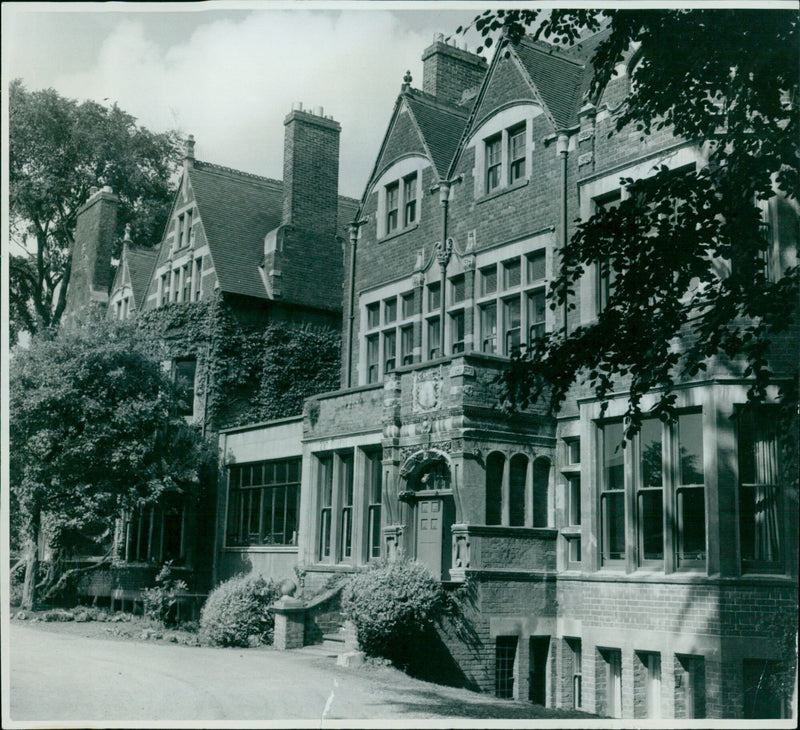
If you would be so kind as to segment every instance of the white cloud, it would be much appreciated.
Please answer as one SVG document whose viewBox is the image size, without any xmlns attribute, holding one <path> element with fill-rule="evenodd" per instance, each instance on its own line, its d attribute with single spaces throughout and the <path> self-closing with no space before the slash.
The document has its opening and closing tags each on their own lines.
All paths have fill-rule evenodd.
<svg viewBox="0 0 800 730">
<path fill-rule="evenodd" d="M 411 69 L 415 86 L 422 87 L 421 53 L 431 41 L 431 33 L 407 30 L 390 12 L 372 11 L 315 12 L 288 10 L 266 11 L 201 23 L 186 38 L 165 47 L 149 39 L 141 19 L 121 19 L 103 42 L 95 64 L 88 70 L 59 75 L 52 84 L 60 93 L 72 97 L 114 101 L 153 130 L 172 128 L 196 135 L 198 158 L 276 178 L 282 178 L 283 120 L 295 100 L 307 106 L 321 106 L 342 125 L 340 191 L 359 198 L 366 182 L 406 69 Z"/>
</svg>

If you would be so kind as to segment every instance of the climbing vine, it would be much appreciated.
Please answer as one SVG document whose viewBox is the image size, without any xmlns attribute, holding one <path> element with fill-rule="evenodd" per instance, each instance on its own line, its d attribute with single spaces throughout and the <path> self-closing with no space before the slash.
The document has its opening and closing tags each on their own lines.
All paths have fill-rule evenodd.
<svg viewBox="0 0 800 730">
<path fill-rule="evenodd" d="M 284 321 L 265 323 L 239 314 L 220 294 L 209 300 L 195 303 L 177 303 L 141 313 L 136 320 L 138 329 L 160 359 L 169 360 L 179 357 L 195 357 L 197 362 L 196 396 L 202 401 L 206 427 L 211 430 L 301 414 L 303 398 L 338 387 L 340 362 L 340 334 L 332 329 Z"/>
</svg>

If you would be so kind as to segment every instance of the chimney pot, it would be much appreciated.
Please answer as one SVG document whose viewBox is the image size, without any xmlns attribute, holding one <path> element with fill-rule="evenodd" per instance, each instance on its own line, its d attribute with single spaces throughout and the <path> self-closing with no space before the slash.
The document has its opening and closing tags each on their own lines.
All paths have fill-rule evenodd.
<svg viewBox="0 0 800 730">
<path fill-rule="evenodd" d="M 442 42 L 444 37 L 443 33 L 437 32 L 438 33 L 434 33 L 434 35 L 433 39 L 434 43 L 438 42 Z"/>
<path fill-rule="evenodd" d="M 314 107 L 314 114 L 317 116 L 323 117 L 324 115 L 324 108 L 321 106 L 318 106 Z"/>
</svg>

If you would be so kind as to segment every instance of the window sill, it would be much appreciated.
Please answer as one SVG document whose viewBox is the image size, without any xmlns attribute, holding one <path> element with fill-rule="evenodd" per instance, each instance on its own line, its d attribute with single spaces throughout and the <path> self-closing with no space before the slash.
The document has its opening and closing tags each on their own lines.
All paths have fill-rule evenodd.
<svg viewBox="0 0 800 730">
<path fill-rule="evenodd" d="M 299 547 L 295 545 L 275 545 L 271 546 L 265 545 L 254 545 L 252 546 L 225 546 L 223 549 L 224 552 L 237 553 L 249 552 L 276 553 L 298 553 Z"/>
<path fill-rule="evenodd" d="M 379 238 L 377 242 L 380 244 L 388 242 L 397 238 L 405 234 L 418 229 L 420 227 L 418 222 L 403 228 L 397 231 Z"/>
<path fill-rule="evenodd" d="M 515 183 L 501 187 L 489 193 L 484 194 L 477 198 L 476 197 L 475 204 L 480 204 L 494 199 L 505 194 L 522 188 L 528 185 L 530 179 L 526 178 L 524 180 L 515 182 Z"/>
</svg>

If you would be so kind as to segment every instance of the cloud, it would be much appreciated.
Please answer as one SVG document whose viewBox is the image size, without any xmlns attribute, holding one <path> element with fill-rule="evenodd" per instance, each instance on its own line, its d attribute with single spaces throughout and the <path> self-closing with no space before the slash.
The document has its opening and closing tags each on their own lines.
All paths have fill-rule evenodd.
<svg viewBox="0 0 800 730">
<path fill-rule="evenodd" d="M 187 37 L 166 44 L 153 42 L 142 19 L 121 18 L 105 39 L 91 69 L 59 75 L 53 85 L 62 94 L 76 98 L 111 99 L 153 130 L 175 129 L 196 135 L 198 158 L 275 178 L 282 178 L 283 120 L 295 100 L 307 106 L 321 106 L 342 125 L 340 160 L 340 192 L 357 197 L 362 194 L 406 70 L 411 68 L 415 86 L 422 87 L 421 53 L 431 41 L 431 33 L 407 29 L 390 11 L 330 11 L 267 10 L 211 20 L 195 25 Z"/>
</svg>

